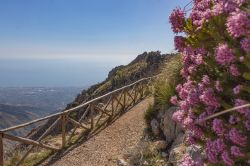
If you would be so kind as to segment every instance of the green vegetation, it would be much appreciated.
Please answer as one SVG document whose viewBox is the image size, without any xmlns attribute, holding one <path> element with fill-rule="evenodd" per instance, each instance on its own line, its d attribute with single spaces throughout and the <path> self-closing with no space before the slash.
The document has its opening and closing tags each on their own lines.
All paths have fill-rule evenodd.
<svg viewBox="0 0 250 166">
<path fill-rule="evenodd" d="M 174 86 L 171 84 L 165 81 L 159 81 L 156 86 L 155 89 L 154 100 L 155 98 L 155 104 L 157 105 L 166 107 L 169 106 L 169 102 L 168 102 L 173 95 L 175 91 Z"/>
<path fill-rule="evenodd" d="M 53 153 L 51 150 L 42 150 L 40 151 L 35 153 L 31 153 L 24 161 L 22 164 L 22 166 L 31 166 L 38 165 L 47 158 Z M 22 155 L 21 152 L 16 151 L 13 155 L 11 159 L 6 163 L 7 166 L 11 166 L 16 165 L 19 160 L 20 160 Z"/>
<path fill-rule="evenodd" d="M 145 165 L 154 166 L 164 166 L 165 161 L 164 161 L 163 157 L 162 157 L 160 152 L 155 148 L 152 142 L 148 141 L 142 141 L 137 147 L 130 151 L 128 155 L 129 155 L 128 161 L 130 165 L 137 166 Z"/>
<path fill-rule="evenodd" d="M 145 113 L 144 117 L 147 125 L 150 126 L 150 124 L 151 120 L 157 116 L 159 110 L 170 106 L 171 105 L 169 100 L 173 95 L 175 92 L 175 87 L 180 81 L 181 83 L 181 78 L 179 75 L 180 71 L 182 67 L 182 63 L 181 56 L 179 55 L 174 55 L 168 59 L 161 72 L 161 74 L 159 78 L 154 84 L 154 105 L 149 106 Z"/>
<path fill-rule="evenodd" d="M 144 118 L 146 122 L 147 125 L 150 126 L 150 123 L 152 119 L 152 117 L 156 116 L 156 112 L 157 114 L 155 107 L 154 109 L 153 105 L 150 104 L 146 111 L 145 110 Z"/>
</svg>

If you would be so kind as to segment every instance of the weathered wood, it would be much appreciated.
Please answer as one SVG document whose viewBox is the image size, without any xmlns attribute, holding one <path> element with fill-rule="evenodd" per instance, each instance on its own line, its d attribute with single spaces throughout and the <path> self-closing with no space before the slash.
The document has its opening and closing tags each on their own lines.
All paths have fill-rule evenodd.
<svg viewBox="0 0 250 166">
<path fill-rule="evenodd" d="M 81 127 L 85 129 L 90 129 L 88 127 L 83 124 L 80 123 L 73 119 L 68 117 L 67 119 L 72 123 L 76 125 L 77 126 Z"/>
<path fill-rule="evenodd" d="M 126 109 L 126 91 L 128 90 L 124 89 L 123 94 L 123 111 L 127 110 Z"/>
<path fill-rule="evenodd" d="M 3 166 L 4 164 L 4 153 L 3 140 L 3 133 L 0 133 L 0 166 Z"/>
<path fill-rule="evenodd" d="M 101 114 L 96 122 L 95 126 L 97 126 L 102 117 L 103 117 L 104 113 L 101 113 Z"/>
<path fill-rule="evenodd" d="M 135 99 L 129 92 L 128 90 L 127 93 L 128 97 L 130 97 L 131 98 L 133 103 L 135 104 L 136 102 L 135 103 Z"/>
<path fill-rule="evenodd" d="M 22 143 L 36 146 L 40 146 L 39 147 L 51 150 L 59 150 L 58 148 L 44 144 L 40 142 L 39 142 L 29 139 L 16 136 L 13 136 L 5 133 L 3 136 L 5 138 L 13 141 L 22 142 Z"/>
<path fill-rule="evenodd" d="M 86 110 L 83 114 L 79 120 L 80 124 L 82 121 L 83 119 L 84 121 L 84 119 L 90 110 L 90 105 L 89 105 Z"/>
<path fill-rule="evenodd" d="M 6 133 L 4 132 L 12 131 L 17 129 L 22 128 L 26 126 L 28 126 L 32 124 L 40 122 L 46 120 L 56 117 L 61 115 L 63 113 L 59 112 L 61 113 L 58 113 L 51 115 L 41 118 L 35 120 L 25 123 L 11 127 L 4 129 L 0 130 L 0 132 Z"/>
<path fill-rule="evenodd" d="M 60 118 L 58 118 L 44 133 L 39 137 L 37 141 L 39 142 L 40 141 L 45 137 L 46 137 L 49 132 L 55 127 L 60 120 Z M 22 157 L 17 164 L 17 166 L 19 166 L 24 160 L 31 152 L 34 148 L 36 146 L 32 145 Z"/>
<path fill-rule="evenodd" d="M 103 110 L 106 110 L 112 99 L 112 95 L 111 95 L 107 103 L 104 107 Z"/>
<path fill-rule="evenodd" d="M 81 120 L 85 120 L 84 119 L 88 113 L 90 109 L 90 105 L 89 104 L 87 108 L 79 120 L 79 124 L 80 123 L 83 121 Z M 72 132 L 69 137 L 68 142 L 71 140 L 74 135 L 75 131 L 77 130 L 77 126 L 75 126 Z"/>
<path fill-rule="evenodd" d="M 118 100 L 117 96 L 114 97 L 114 100 L 116 100 L 117 104 L 115 110 L 116 111 L 118 107 L 118 105 L 121 105 L 121 107 L 123 107 L 123 104 L 121 103 L 121 99 L 122 99 L 122 94 L 120 96 Z M 123 92 L 122 92 L 123 93 Z"/>
<path fill-rule="evenodd" d="M 64 148 L 66 144 L 66 123 L 67 119 L 66 118 L 66 114 L 62 114 L 64 115 L 61 115 L 62 130 L 62 147 L 60 148 Z"/>
<path fill-rule="evenodd" d="M 114 95 L 112 93 L 111 98 L 112 98 L 111 103 L 111 114 L 113 117 L 114 113 Z"/>
<path fill-rule="evenodd" d="M 110 114 L 105 111 L 107 110 L 104 110 L 97 106 L 96 106 L 93 108 L 109 116 L 112 116 Z"/>
<path fill-rule="evenodd" d="M 91 103 L 90 110 L 91 126 L 91 129 L 94 129 L 94 114 L 95 108 L 94 103 Z"/>
</svg>

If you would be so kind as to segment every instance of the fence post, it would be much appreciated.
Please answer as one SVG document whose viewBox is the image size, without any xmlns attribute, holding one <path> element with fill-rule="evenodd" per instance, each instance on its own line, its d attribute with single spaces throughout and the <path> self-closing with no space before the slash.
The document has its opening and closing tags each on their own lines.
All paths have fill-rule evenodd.
<svg viewBox="0 0 250 166">
<path fill-rule="evenodd" d="M 94 128 L 94 107 L 95 103 L 91 103 L 90 106 L 90 111 L 91 125 L 91 130 L 95 129 Z"/>
<path fill-rule="evenodd" d="M 64 148 L 66 143 L 66 116 L 64 113 L 62 116 L 61 114 L 62 126 L 62 148 Z"/>
<path fill-rule="evenodd" d="M 4 164 L 4 154 L 3 141 L 3 134 L 4 133 L 0 132 L 0 166 L 3 166 Z"/>
<path fill-rule="evenodd" d="M 143 99 L 143 88 L 144 88 L 142 83 L 140 83 L 140 90 L 139 88 L 140 94 L 140 99 Z"/>
<path fill-rule="evenodd" d="M 112 93 L 111 99 L 112 97 L 111 102 L 111 109 L 112 109 L 111 113 L 112 117 L 111 115 L 112 118 L 114 114 L 114 95 Z"/>
<path fill-rule="evenodd" d="M 123 111 L 127 110 L 126 109 L 126 89 L 124 89 L 123 96 L 124 94 L 123 103 Z"/>
</svg>

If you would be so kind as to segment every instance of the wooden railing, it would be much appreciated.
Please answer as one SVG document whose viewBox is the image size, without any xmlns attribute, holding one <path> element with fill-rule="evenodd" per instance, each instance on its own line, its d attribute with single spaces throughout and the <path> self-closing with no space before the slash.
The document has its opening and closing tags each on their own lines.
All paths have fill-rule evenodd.
<svg viewBox="0 0 250 166">
<path fill-rule="evenodd" d="M 78 133 L 84 133 L 89 134 L 97 131 L 100 127 L 104 126 L 123 113 L 127 111 L 131 108 L 137 103 L 145 97 L 152 91 L 151 87 L 152 81 L 156 76 L 152 77 L 144 78 L 133 83 L 108 93 L 104 95 L 91 100 L 79 105 L 76 107 L 54 114 L 22 124 L 1 130 L 0 131 L 0 166 L 2 166 L 5 164 L 4 157 L 4 150 L 3 139 L 20 142 L 19 143 L 28 145 L 27 150 L 23 155 L 16 165 L 20 165 L 36 147 L 48 149 L 53 151 L 57 151 L 63 148 L 73 142 L 71 142 L 74 137 L 80 137 L 84 136 Z M 54 119 L 53 123 L 43 132 L 37 140 L 34 140 L 29 137 L 22 137 L 16 136 L 9 134 L 9 132 L 29 126 L 43 121 L 47 121 L 53 119 Z M 59 146 L 52 143 L 48 143 L 49 141 L 44 141 L 50 134 L 53 129 L 59 125 L 61 129 L 57 137 L 61 139 L 61 143 Z M 81 116 L 80 118 L 74 117 L 74 112 Z M 66 126 L 71 125 L 70 129 Z"/>
</svg>

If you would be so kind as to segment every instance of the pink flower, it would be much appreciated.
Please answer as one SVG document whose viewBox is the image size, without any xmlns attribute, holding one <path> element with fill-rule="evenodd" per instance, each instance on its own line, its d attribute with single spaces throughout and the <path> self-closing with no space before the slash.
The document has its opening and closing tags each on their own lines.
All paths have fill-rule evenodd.
<svg viewBox="0 0 250 166">
<path fill-rule="evenodd" d="M 182 126 L 184 128 L 189 128 L 193 123 L 193 119 L 189 116 L 187 116 L 184 120 Z"/>
<path fill-rule="evenodd" d="M 235 64 L 230 65 L 230 68 L 229 68 L 231 75 L 236 76 L 240 76 L 241 74 L 239 70 Z"/>
<path fill-rule="evenodd" d="M 227 26 L 227 30 L 231 36 L 235 38 L 243 36 L 246 36 L 250 34 L 250 19 L 247 17 L 249 17 L 247 13 L 242 11 L 237 11 L 239 12 L 233 12 L 229 18 L 228 18 L 226 26 Z"/>
<path fill-rule="evenodd" d="M 231 124 L 235 124 L 240 121 L 240 118 L 234 115 L 230 115 L 229 122 Z"/>
<path fill-rule="evenodd" d="M 207 157 L 209 162 L 214 164 L 218 163 L 218 157 L 217 157 L 219 153 L 217 150 L 217 149 L 213 141 L 209 139 L 208 141 L 207 139 L 206 145 L 206 149 L 205 149 Z"/>
<path fill-rule="evenodd" d="M 241 43 L 241 47 L 245 52 L 249 52 L 250 50 L 250 38 L 246 38 L 242 40 L 241 39 L 240 45 Z"/>
<path fill-rule="evenodd" d="M 184 120 L 185 112 L 182 110 L 177 110 L 177 111 L 173 113 L 172 118 L 173 120 L 180 123 L 181 121 L 182 123 L 183 118 Z"/>
<path fill-rule="evenodd" d="M 235 57 L 233 53 L 232 49 L 229 48 L 227 44 L 221 44 L 216 48 L 215 53 L 215 58 L 218 63 L 224 66 L 230 64 L 235 61 Z"/>
<path fill-rule="evenodd" d="M 238 129 L 234 128 L 232 128 L 229 132 L 229 137 L 232 142 L 236 144 L 244 147 L 246 145 L 247 141 L 247 136 L 242 135 L 239 131 Z"/>
<path fill-rule="evenodd" d="M 170 100 L 170 101 L 173 105 L 177 105 L 178 103 L 178 101 L 177 96 L 172 96 Z"/>
<path fill-rule="evenodd" d="M 235 106 L 238 107 L 236 106 L 241 106 L 246 104 L 249 103 L 245 100 L 239 99 L 235 99 Z M 246 115 L 247 116 L 250 111 L 250 108 L 244 108 L 236 110 L 241 113 Z"/>
<path fill-rule="evenodd" d="M 233 87 L 233 91 L 235 95 L 238 95 L 239 94 L 241 89 L 241 85 L 237 85 L 234 89 Z"/>
<path fill-rule="evenodd" d="M 174 9 L 169 18 L 171 25 L 172 23 L 172 28 L 173 32 L 178 33 L 183 31 L 185 22 L 185 14 L 184 10 L 181 9 L 181 8 L 178 8 Z"/>
<path fill-rule="evenodd" d="M 239 59 L 240 62 L 244 62 L 245 58 L 244 56 L 240 56 Z"/>
<path fill-rule="evenodd" d="M 225 130 L 223 123 L 225 123 L 220 119 L 216 118 L 213 120 L 212 127 L 213 131 L 218 135 L 220 135 L 224 134 Z"/>
<path fill-rule="evenodd" d="M 233 160 L 230 156 L 228 152 L 228 151 L 225 150 L 222 154 L 221 156 L 224 162 L 227 166 L 233 166 L 234 165 L 234 161 Z"/>
<path fill-rule="evenodd" d="M 180 52 L 182 52 L 184 50 L 185 44 L 185 38 L 181 36 L 175 36 L 174 41 L 175 45 L 175 49 L 179 51 Z"/>
<path fill-rule="evenodd" d="M 205 104 L 208 106 L 210 106 L 219 107 L 220 105 L 220 104 L 215 96 L 214 92 L 212 88 L 208 88 L 208 89 L 204 91 L 200 97 L 200 100 Z"/>
<path fill-rule="evenodd" d="M 195 163 L 192 158 L 188 155 L 186 155 L 180 165 L 181 166 L 196 166 Z"/>
<path fill-rule="evenodd" d="M 218 92 L 222 92 L 223 90 L 222 86 L 221 85 L 220 81 L 216 81 L 215 83 L 215 87 Z"/>
<path fill-rule="evenodd" d="M 200 65 L 204 63 L 204 60 L 202 55 L 200 54 L 199 53 L 196 57 L 195 62 L 197 65 Z"/>
<path fill-rule="evenodd" d="M 246 120 L 244 123 L 247 130 L 250 131 L 250 120 Z"/>
<path fill-rule="evenodd" d="M 231 149 L 231 154 L 236 157 L 244 157 L 245 156 L 244 153 L 242 153 L 239 147 L 235 146 L 231 146 L 230 151 Z"/>
</svg>

